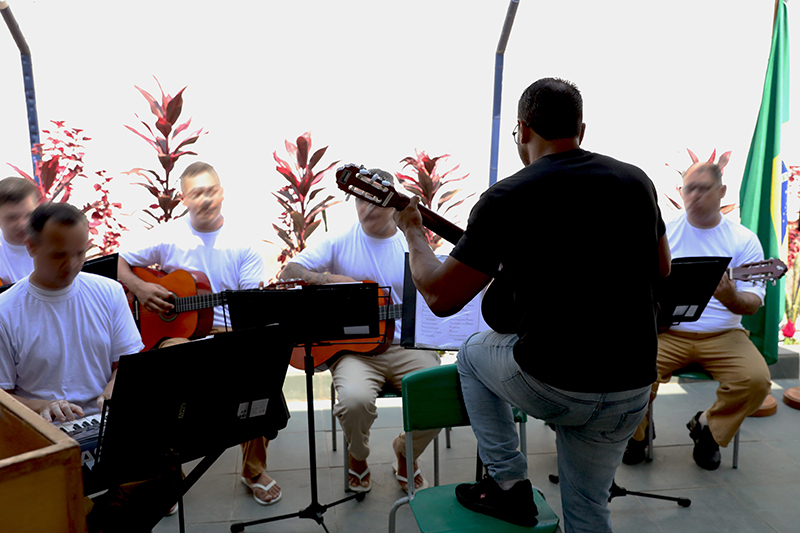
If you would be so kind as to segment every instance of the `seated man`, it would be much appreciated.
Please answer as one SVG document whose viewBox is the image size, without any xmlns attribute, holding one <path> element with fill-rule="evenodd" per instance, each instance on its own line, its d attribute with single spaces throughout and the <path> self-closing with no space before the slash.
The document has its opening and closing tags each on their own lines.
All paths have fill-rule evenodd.
<svg viewBox="0 0 800 533">
<path fill-rule="evenodd" d="M 121 286 L 116 282 L 100 276 L 81 272 L 89 242 L 87 220 L 79 209 L 64 203 L 45 203 L 35 209 L 30 218 L 27 247 L 34 262 L 34 271 L 0 296 L 0 387 L 46 420 L 63 422 L 100 412 L 105 400 L 111 398 L 119 357 L 141 351 L 142 343 Z M 151 490 L 136 489 L 128 494 L 133 509 L 144 509 Z M 131 512 L 126 519 L 135 519 L 136 512 Z M 149 489 L 161 484 L 148 484 Z"/>
<path fill-rule="evenodd" d="M 37 187 L 27 179 L 16 177 L 9 177 L 0 181 L 0 281 L 2 285 L 14 283 L 30 274 L 33 269 L 33 260 L 28 253 L 25 243 L 27 236 L 27 226 L 30 215 L 39 202 L 41 196 Z"/>
<path fill-rule="evenodd" d="M 693 363 L 700 364 L 719 384 L 716 402 L 707 410 L 698 412 L 687 424 L 694 444 L 693 457 L 699 467 L 712 471 L 720 466 L 720 446 L 726 446 L 735 435 L 745 417 L 757 410 L 770 392 L 770 372 L 761 354 L 748 338 L 748 333 L 741 324 L 741 315 L 752 315 L 763 305 L 764 285 L 732 281 L 724 274 L 713 296 L 698 321 L 677 324 L 658 336 L 658 382 L 653 385 L 653 398 L 659 384 L 668 382 L 673 372 Z M 734 267 L 747 263 L 763 260 L 763 251 L 757 236 L 753 232 L 737 223 L 722 217 L 720 213 L 721 200 L 726 192 L 719 166 L 712 163 L 696 163 L 684 172 L 681 193 L 686 211 L 666 226 L 672 257 L 713 256 L 731 257 L 730 266 Z M 624 458 L 625 464 L 633 465 L 642 462 L 646 456 L 648 420 L 645 418 L 628 444 Z"/>
<path fill-rule="evenodd" d="M 251 246 L 248 232 L 226 221 L 222 214 L 223 190 L 218 175 L 212 166 L 199 161 L 189 165 L 180 177 L 180 184 L 183 197 L 182 201 L 189 211 L 189 217 L 173 221 L 148 234 L 151 244 L 138 250 L 121 251 L 118 267 L 118 276 L 137 297 L 140 304 L 151 311 L 167 312 L 175 306 L 168 301 L 172 294 L 160 284 L 143 281 L 132 272 L 131 267 L 146 267 L 157 263 L 164 272 L 171 272 L 177 269 L 199 271 L 207 275 L 213 294 L 228 290 L 256 289 L 265 277 L 263 259 Z M 252 491 L 254 500 L 261 505 L 270 505 L 278 502 L 282 495 L 280 487 L 266 472 L 268 440 L 262 437 L 242 444 L 243 458 L 241 482 Z M 226 320 L 222 307 L 215 307 L 211 335 L 225 330 Z M 184 338 L 170 338 L 161 343 L 160 348 L 188 341 Z"/>
<path fill-rule="evenodd" d="M 393 209 L 380 207 L 356 198 L 356 207 L 359 221 L 346 232 L 305 250 L 289 262 L 280 275 L 281 279 L 300 278 L 312 284 L 321 284 L 370 280 L 391 288 L 392 303 L 402 303 L 406 242 L 393 220 Z M 393 344 L 387 351 L 377 356 L 354 354 L 347 354 L 336 361 L 331 367 L 333 382 L 337 392 L 337 402 L 333 412 L 340 421 L 349 446 L 349 488 L 356 492 L 367 492 L 371 489 L 370 474 L 367 459 L 370 453 L 369 440 L 370 428 L 377 417 L 376 398 L 386 381 L 400 391 L 402 377 L 412 371 L 438 365 L 440 361 L 437 352 L 427 350 L 405 349 L 400 346 L 401 321 L 396 319 Z M 398 463 L 394 466 L 396 477 L 404 491 L 408 489 L 405 454 L 405 437 L 402 433 L 392 443 Z M 418 457 L 435 437 L 439 430 L 413 432 L 414 457 Z M 427 483 L 415 465 L 414 480 L 415 488 L 422 488 Z M 391 174 L 379 169 L 371 169 L 370 173 L 378 173 L 384 180 L 393 181 Z"/>
</svg>

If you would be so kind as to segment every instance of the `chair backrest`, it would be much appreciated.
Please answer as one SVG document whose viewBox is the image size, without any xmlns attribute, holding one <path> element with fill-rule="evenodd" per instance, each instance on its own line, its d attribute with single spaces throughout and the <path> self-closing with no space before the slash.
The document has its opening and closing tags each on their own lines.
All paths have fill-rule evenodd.
<svg viewBox="0 0 800 533">
<path fill-rule="evenodd" d="M 465 426 L 470 424 L 466 409 L 463 400 L 458 372 L 455 364 L 448 364 L 411 372 L 402 378 L 403 418 L 405 431 L 432 429 L 447 427 Z"/>
</svg>

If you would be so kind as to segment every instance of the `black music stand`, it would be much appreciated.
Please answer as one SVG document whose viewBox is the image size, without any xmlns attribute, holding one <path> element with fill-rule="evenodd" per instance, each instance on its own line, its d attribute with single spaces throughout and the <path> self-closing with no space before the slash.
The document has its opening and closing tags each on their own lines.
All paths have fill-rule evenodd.
<svg viewBox="0 0 800 533">
<path fill-rule="evenodd" d="M 104 405 L 104 422 L 98 443 L 97 473 L 109 486 L 156 477 L 172 470 L 178 471 L 183 463 L 203 457 L 202 461 L 177 485 L 177 501 L 181 501 L 183 496 L 227 448 L 263 436 L 272 439 L 287 425 L 289 415 L 282 391 L 292 347 L 286 332 L 278 325 L 217 334 L 210 338 L 124 356 L 120 359 L 113 397 Z M 166 514 L 176 499 L 166 494 L 152 506 L 151 516 L 142 518 L 152 529 Z M 184 531 L 183 505 L 179 506 L 180 529 Z M 269 358 L 261 350 L 254 350 L 253 346 L 269 346 Z"/>
<path fill-rule="evenodd" d="M 315 520 L 327 532 L 322 515 L 331 507 L 352 500 L 363 501 L 366 493 L 357 493 L 329 504 L 323 505 L 319 503 L 317 482 L 313 386 L 314 364 L 312 346 L 336 344 L 336 341 L 352 342 L 362 339 L 379 337 L 378 311 L 379 295 L 377 283 L 348 283 L 341 284 L 297 287 L 293 289 L 234 291 L 229 292 L 226 297 L 233 329 L 276 323 L 286 330 L 294 345 L 305 347 L 304 367 L 306 380 L 311 500 L 309 506 L 299 512 L 246 522 L 233 523 L 230 528 L 232 533 L 242 532 L 247 526 L 297 517 Z"/>
<path fill-rule="evenodd" d="M 669 327 L 678 323 L 697 321 L 710 300 L 732 257 L 685 257 L 672 259 L 670 275 L 657 286 L 656 292 L 659 305 L 658 323 L 659 329 Z M 609 502 L 614 498 L 629 495 L 676 502 L 681 507 L 691 506 L 691 500 L 683 497 L 673 497 L 650 493 L 629 491 L 612 480 L 612 485 L 610 489 Z M 549 481 L 558 485 L 559 481 L 558 475 L 549 475 Z M 653 421 L 651 416 L 649 431 L 653 432 Z"/>
<path fill-rule="evenodd" d="M 693 322 L 699 319 L 713 294 L 723 274 L 731 261 L 731 257 L 686 257 L 672 259 L 670 275 L 657 286 L 657 296 L 659 304 L 659 327 L 666 327 L 683 322 Z"/>
</svg>

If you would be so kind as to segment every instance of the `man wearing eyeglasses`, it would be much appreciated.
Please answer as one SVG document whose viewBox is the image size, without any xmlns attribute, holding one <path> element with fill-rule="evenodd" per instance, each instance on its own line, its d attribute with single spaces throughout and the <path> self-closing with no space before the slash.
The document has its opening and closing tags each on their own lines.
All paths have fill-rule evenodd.
<svg viewBox="0 0 800 533">
<path fill-rule="evenodd" d="M 707 470 L 716 470 L 720 464 L 719 446 L 726 446 L 735 435 L 745 417 L 757 410 L 770 391 L 770 373 L 763 357 L 748 337 L 748 333 L 741 324 L 741 316 L 754 314 L 763 304 L 765 289 L 763 285 L 733 281 L 724 273 L 713 296 L 698 321 L 678 324 L 659 335 L 658 364 L 658 381 L 653 387 L 654 395 L 660 383 L 668 382 L 673 372 L 693 363 L 699 363 L 719 384 L 716 402 L 708 409 L 696 413 L 687 425 L 694 443 L 693 458 L 697 465 Z M 667 235 L 673 257 L 721 256 L 731 257 L 731 267 L 762 260 L 764 256 L 760 242 L 753 232 L 732 220 L 722 217 L 720 211 L 721 201 L 726 192 L 720 167 L 712 162 L 696 163 L 684 172 L 681 193 L 685 206 L 684 213 L 667 225 Z M 646 457 L 648 422 L 645 418 L 628 444 L 623 461 L 630 465 L 641 463 Z"/>
</svg>

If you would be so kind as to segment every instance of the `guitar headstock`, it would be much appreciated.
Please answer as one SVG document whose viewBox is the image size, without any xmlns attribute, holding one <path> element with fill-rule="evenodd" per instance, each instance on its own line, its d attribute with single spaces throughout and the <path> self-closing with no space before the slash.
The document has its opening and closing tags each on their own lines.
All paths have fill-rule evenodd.
<svg viewBox="0 0 800 533">
<path fill-rule="evenodd" d="M 303 286 L 308 285 L 308 282 L 300 278 L 291 278 L 293 279 L 282 280 L 278 280 L 266 286 L 260 287 L 261 290 L 283 290 L 294 289 L 299 288 Z"/>
<path fill-rule="evenodd" d="M 340 189 L 363 200 L 382 207 L 395 207 L 400 208 L 404 207 L 401 202 L 407 199 L 398 193 L 389 182 L 385 181 L 376 174 L 372 174 L 362 166 L 357 166 L 353 164 L 348 164 L 336 170 L 337 185 Z"/>
<path fill-rule="evenodd" d="M 779 259 L 772 258 L 762 261 L 744 264 L 730 269 L 729 274 L 730 279 L 734 280 L 755 282 L 768 281 L 772 281 L 773 283 L 785 275 L 788 269 L 785 263 Z"/>
</svg>

